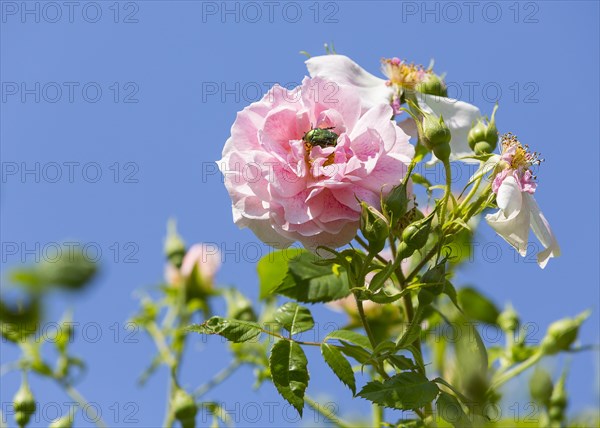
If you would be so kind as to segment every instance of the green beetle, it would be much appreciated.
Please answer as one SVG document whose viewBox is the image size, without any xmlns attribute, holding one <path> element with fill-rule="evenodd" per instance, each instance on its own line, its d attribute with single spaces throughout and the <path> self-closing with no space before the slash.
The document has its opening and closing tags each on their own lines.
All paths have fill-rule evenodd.
<svg viewBox="0 0 600 428">
<path fill-rule="evenodd" d="M 330 147 L 335 147 L 337 144 L 337 140 L 339 136 L 334 132 L 330 130 L 335 128 L 333 127 L 327 128 L 313 128 L 304 134 L 303 139 L 306 145 L 313 146 L 320 146 L 321 148 Z"/>
</svg>

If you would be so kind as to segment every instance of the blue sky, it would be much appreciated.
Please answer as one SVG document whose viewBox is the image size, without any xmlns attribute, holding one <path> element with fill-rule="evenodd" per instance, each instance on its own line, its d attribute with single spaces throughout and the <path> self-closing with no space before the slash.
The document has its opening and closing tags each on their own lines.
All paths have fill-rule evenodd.
<svg viewBox="0 0 600 428">
<path fill-rule="evenodd" d="M 78 341 L 73 349 L 89 363 L 89 370 L 79 387 L 91 401 L 99 403 L 106 421 L 113 426 L 136 425 L 125 417 L 134 412 L 140 426 L 155 426 L 163 419 L 166 373 L 162 371 L 142 389 L 134 381 L 151 359 L 152 345 L 140 331 L 125 339 L 125 322 L 138 307 L 133 291 L 160 282 L 163 272 L 162 240 L 167 219 L 173 215 L 189 245 L 198 241 L 214 242 L 226 252 L 218 283 L 239 286 L 248 296 L 257 297 L 256 254 L 268 252 L 248 230 L 241 231 L 232 223 L 228 194 L 211 164 L 219 157 L 236 113 L 276 81 L 285 85 L 301 81 L 306 72 L 299 50 L 321 55 L 324 42 L 333 41 L 337 49 L 377 75 L 381 57 L 397 56 L 427 65 L 434 57 L 437 72 L 447 72 L 451 95 L 476 104 L 488 115 L 497 100 L 500 104 L 497 120 L 501 132 L 512 131 L 547 159 L 538 172 L 539 186 L 535 196 L 557 235 L 564 254 L 542 271 L 529 259 L 521 259 L 483 224 L 473 262 L 463 268 L 455 285 L 475 284 L 501 305 L 510 300 L 525 319 L 540 327 L 531 340 L 540 340 L 549 322 L 591 308 L 594 312 L 581 331 L 582 343 L 599 343 L 598 144 L 599 7 L 595 1 L 485 2 L 416 2 L 384 1 L 237 3 L 179 1 L 77 2 L 70 6 L 52 2 L 1 2 L 0 67 L 2 86 L 0 109 L 2 270 L 29 262 L 56 242 L 79 239 L 93 251 L 101 250 L 102 275 L 84 296 L 54 295 L 49 316 L 56 320 L 66 307 L 73 307 L 76 320 L 86 327 L 87 340 Z M 237 376 L 208 396 L 239 415 L 238 426 L 250 425 L 258 407 L 260 424 L 271 421 L 279 425 L 298 425 L 270 384 L 251 394 L 252 372 L 242 369 Z M 598 354 L 588 353 L 571 356 L 569 387 L 573 409 L 581 410 L 598 402 Z M 310 394 L 336 403 L 344 414 L 369 414 L 368 403 L 356 400 L 336 382 L 315 352 L 309 355 L 311 374 Z M 187 387 L 197 386 L 226 364 L 226 352 L 220 340 L 194 341 L 186 360 L 183 379 Z M 41 403 L 69 402 L 56 388 L 33 378 L 32 387 Z M 0 389 L 3 409 L 19 385 L 18 374 L 4 375 Z M 314 308 L 321 322 L 343 322 L 343 318 L 323 308 Z M 12 347 L 2 343 L 2 363 L 17 356 Z M 17 255 L 5 253 L 6 243 L 18 243 Z M 322 422 L 309 412 L 305 424 Z M 560 361 L 548 360 L 548 367 L 561 369 Z M 43 416 L 35 425 L 46 426 Z"/>
</svg>

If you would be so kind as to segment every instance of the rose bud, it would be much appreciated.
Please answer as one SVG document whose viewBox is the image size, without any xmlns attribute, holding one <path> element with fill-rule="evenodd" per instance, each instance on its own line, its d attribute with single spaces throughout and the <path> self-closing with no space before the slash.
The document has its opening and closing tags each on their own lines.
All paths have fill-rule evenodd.
<svg viewBox="0 0 600 428">
<path fill-rule="evenodd" d="M 185 243 L 177 232 L 176 228 L 176 224 L 174 220 L 169 220 L 167 227 L 167 236 L 165 240 L 164 248 L 164 252 L 169 262 L 176 267 L 180 269 L 186 250 Z"/>
<path fill-rule="evenodd" d="M 520 321 L 516 312 L 512 307 L 513 306 L 508 306 L 503 312 L 498 315 L 497 322 L 501 329 L 506 332 L 515 332 L 518 328 L 520 324 Z"/>
<path fill-rule="evenodd" d="M 427 73 L 423 79 L 420 83 L 416 85 L 415 89 L 419 92 L 426 94 L 444 97 L 448 96 L 447 92 L 447 88 L 442 78 L 434 73 Z"/>
<path fill-rule="evenodd" d="M 33 396 L 26 379 L 24 378 L 20 388 L 15 395 L 13 399 L 13 404 L 15 412 L 15 420 L 19 427 L 25 427 L 36 410 L 36 403 Z"/>
<path fill-rule="evenodd" d="M 451 134 L 450 130 L 444 121 L 442 116 L 438 117 L 433 114 L 426 113 L 424 116 L 422 125 L 423 133 L 423 143 L 428 149 L 432 151 L 437 158 L 444 162 L 448 161 L 451 150 L 450 148 Z"/>
<path fill-rule="evenodd" d="M 498 131 L 495 124 L 495 116 L 498 106 L 497 104 L 494 108 L 490 121 L 486 124 L 484 120 L 480 119 L 472 128 L 469 132 L 467 137 L 469 146 L 476 154 L 487 154 L 491 153 L 496 149 L 498 141 Z"/>
<path fill-rule="evenodd" d="M 413 254 L 417 250 L 422 248 L 427 242 L 431 229 L 431 223 L 433 219 L 433 214 L 427 217 L 409 224 L 404 230 L 402 234 L 402 241 L 398 248 L 399 257 L 406 258 Z"/>
<path fill-rule="evenodd" d="M 175 392 L 172 400 L 172 407 L 176 420 L 178 420 L 183 428 L 195 428 L 195 420 L 198 409 L 198 407 L 193 397 L 184 390 L 179 388 Z"/>
<path fill-rule="evenodd" d="M 369 251 L 374 254 L 379 253 L 384 247 L 390 231 L 389 224 L 386 218 L 379 211 L 363 202 L 361 202 L 360 230 L 369 243 Z"/>
<path fill-rule="evenodd" d="M 541 349 L 544 354 L 549 355 L 568 350 L 577 338 L 579 328 L 584 320 L 589 316 L 589 310 L 581 314 L 577 317 L 573 319 L 567 318 L 554 322 L 549 326 L 546 334 L 541 343 Z"/>
</svg>

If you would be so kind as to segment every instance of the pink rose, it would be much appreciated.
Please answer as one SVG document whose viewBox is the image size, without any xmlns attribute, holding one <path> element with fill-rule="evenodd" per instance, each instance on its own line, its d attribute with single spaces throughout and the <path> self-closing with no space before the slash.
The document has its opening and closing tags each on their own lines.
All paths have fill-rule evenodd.
<svg viewBox="0 0 600 428">
<path fill-rule="evenodd" d="M 361 113 L 361 102 L 358 91 L 354 87 L 341 85 L 319 78 L 305 78 L 300 87 L 289 90 L 276 85 L 259 101 L 239 112 L 223 151 L 223 158 L 217 163 L 225 178 L 225 185 L 232 199 L 234 222 L 241 227 L 248 227 L 265 243 L 282 249 L 299 240 L 305 247 L 313 249 L 320 245 L 338 247 L 349 243 L 356 234 L 359 225 L 360 207 L 356 197 L 378 208 L 381 194 L 385 194 L 401 181 L 414 154 L 414 148 L 409 143 L 409 137 L 391 120 L 393 113 L 392 108 L 383 102 Z M 326 129 L 338 136 L 331 144 L 311 145 L 302 140 L 312 128 Z"/>
</svg>

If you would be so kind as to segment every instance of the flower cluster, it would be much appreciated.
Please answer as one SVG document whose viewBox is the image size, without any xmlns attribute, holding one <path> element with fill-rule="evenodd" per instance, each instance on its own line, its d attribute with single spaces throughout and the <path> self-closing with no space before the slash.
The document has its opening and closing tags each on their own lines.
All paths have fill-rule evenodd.
<svg viewBox="0 0 600 428">
<path fill-rule="evenodd" d="M 530 227 L 546 249 L 538 255 L 540 266 L 544 267 L 549 258 L 558 256 L 560 251 L 554 235 L 532 196 L 537 187 L 530 167 L 540 163 L 539 154 L 531 152 L 510 133 L 503 137 L 500 154 L 493 154 L 499 140 L 494 111 L 489 121 L 475 106 L 447 97 L 444 82 L 432 70 L 396 58 L 382 59 L 382 70 L 387 79 L 372 75 L 346 56 L 334 54 L 309 58 L 306 62 L 309 74 L 300 86 L 291 91 L 276 85 L 259 101 L 252 104 L 239 113 L 224 148 L 219 166 L 225 177 L 225 184 L 233 203 L 233 215 L 236 225 L 250 228 L 261 240 L 280 249 L 298 241 L 310 250 L 322 246 L 336 248 L 349 243 L 356 235 L 361 223 L 361 205 L 377 210 L 394 187 L 407 182 L 410 194 L 410 180 L 404 179 L 411 162 L 421 160 L 424 151 L 431 154 L 431 162 L 442 161 L 446 168 L 446 194 L 437 209 L 441 225 L 460 214 L 464 222 L 489 207 L 480 201 L 473 209 L 464 209 L 470 198 L 449 205 L 450 185 L 449 161 L 482 163 L 481 170 L 493 163 L 493 185 L 486 190 L 494 195 L 499 211 L 486 216 L 486 220 L 497 233 L 525 255 Z M 254 165 L 256 173 L 249 177 L 240 170 L 242 165 Z M 477 193 L 478 183 L 470 193 Z"/>
</svg>

